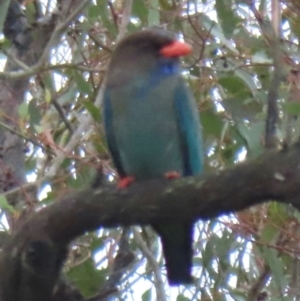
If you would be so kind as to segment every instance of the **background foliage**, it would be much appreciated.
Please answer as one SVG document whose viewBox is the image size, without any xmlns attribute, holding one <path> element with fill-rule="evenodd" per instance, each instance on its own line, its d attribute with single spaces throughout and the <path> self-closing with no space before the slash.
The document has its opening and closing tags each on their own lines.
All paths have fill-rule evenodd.
<svg viewBox="0 0 300 301">
<path fill-rule="evenodd" d="M 221 170 L 245 160 L 259 156 L 268 144 L 265 126 L 270 106 L 268 100 L 273 91 L 279 94 L 277 100 L 279 121 L 276 130 L 277 144 L 291 145 L 299 140 L 299 90 L 300 86 L 299 69 L 300 4 L 297 0 L 289 1 L 180 0 L 112 0 L 86 1 L 85 6 L 72 22 L 61 31 L 58 39 L 54 40 L 44 64 L 32 69 L 19 63 L 18 68 L 31 78 L 24 100 L 18 107 L 18 117 L 8 126 L 26 141 L 25 156 L 25 172 L 28 180 L 39 184 L 39 202 L 34 202 L 24 193 L 25 202 L 11 208 L 4 196 L 0 201 L 9 225 L 2 219 L 3 232 L 7 232 L 17 218 L 27 210 L 34 210 L 50 204 L 67 192 L 83 188 L 92 184 L 96 174 L 102 171 L 104 180 L 115 180 L 116 176 L 105 143 L 100 109 L 101 97 L 98 93 L 105 79 L 105 71 L 115 44 L 123 35 L 151 26 L 161 26 L 172 30 L 193 46 L 193 54 L 184 60 L 184 76 L 196 98 L 203 126 L 206 160 L 205 172 Z M 171 288 L 167 285 L 159 241 L 151 229 L 101 229 L 96 233 L 89 233 L 74 242 L 65 269 L 67 275 L 87 298 L 97 294 L 103 285 L 112 288 L 108 298 L 119 300 L 274 300 L 298 300 L 300 294 L 299 283 L 300 274 L 299 253 L 299 213 L 292 208 L 273 202 L 215 220 L 197 223 L 194 246 L 194 264 L 195 286 Z M 61 1 L 36 1 L 22 2 L 25 16 L 31 28 L 35 29 L 36 22 L 56 14 Z M 121 265 L 123 277 L 108 285 L 106 279 L 116 271 L 114 258 L 123 247 L 131 254 Z M 12 59 L 9 50 L 12 43 L 6 34 L 1 41 L 0 57 L 3 68 L 0 79 L 5 79 L 9 72 L 3 67 L 7 61 Z M 7 1 L 2 1 L 0 20 L 5 20 L 4 6 Z M 161 287 L 156 282 L 161 276 L 164 283 Z"/>
</svg>

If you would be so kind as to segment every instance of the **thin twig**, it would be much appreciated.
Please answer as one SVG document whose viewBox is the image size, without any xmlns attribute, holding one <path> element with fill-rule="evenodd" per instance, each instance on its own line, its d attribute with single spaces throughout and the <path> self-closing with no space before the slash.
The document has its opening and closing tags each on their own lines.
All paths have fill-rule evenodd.
<svg viewBox="0 0 300 301">
<path fill-rule="evenodd" d="M 269 46 L 274 63 L 274 70 L 273 75 L 268 93 L 267 99 L 268 103 L 266 123 L 265 134 L 265 148 L 270 149 L 274 148 L 278 145 L 278 141 L 276 133 L 279 116 L 278 102 L 279 92 L 279 88 L 282 81 L 284 77 L 284 69 L 283 63 L 284 53 L 281 42 L 279 36 L 275 32 L 270 20 L 263 18 L 253 5 L 251 8 L 261 28 L 263 36 Z"/>
<path fill-rule="evenodd" d="M 22 64 L 22 69 L 25 65 L 26 69 L 26 70 L 17 71 L 9 72 L 0 72 L 0 79 L 6 80 L 11 79 L 19 79 L 32 76 L 32 75 L 36 75 L 37 72 L 41 74 L 41 73 L 46 72 L 51 70 L 68 69 L 74 69 L 82 71 L 93 72 L 105 72 L 105 69 L 96 67 L 97 68 L 91 68 L 87 66 L 82 65 L 78 65 L 81 63 L 74 64 L 68 63 L 63 63 L 65 64 L 50 65 L 44 66 L 40 69 L 39 70 L 33 69 L 30 67 L 27 68 L 27 65 Z M 20 62 L 13 56 L 11 56 L 12 60 L 16 63 Z M 19 66 L 21 66 L 20 63 Z"/>
<path fill-rule="evenodd" d="M 89 38 L 98 46 L 109 53 L 112 53 L 112 50 L 100 41 L 99 40 L 96 36 L 96 35 L 90 32 L 91 33 L 88 33 Z"/>
<path fill-rule="evenodd" d="M 119 40 L 125 36 L 127 29 L 128 24 L 129 22 L 132 9 L 132 4 L 133 0 L 126 0 L 124 1 L 123 10 L 122 19 L 121 23 L 119 27 L 119 34 L 116 41 L 118 42 Z"/>
<path fill-rule="evenodd" d="M 108 1 L 108 3 L 107 3 L 109 8 L 110 8 L 111 13 L 114 23 L 114 24 L 117 29 L 118 25 L 118 16 L 115 11 L 113 6 L 112 1 Z"/>
<path fill-rule="evenodd" d="M 3 49 L 2 48 L 2 52 L 6 55 L 10 62 L 11 64 L 12 62 L 25 71 L 31 72 L 29 71 L 31 71 L 31 67 L 27 65 L 16 57 L 16 56 L 11 54 L 10 52 Z M 9 72 L 3 72 L 3 74 L 8 74 L 12 72 L 7 73 Z"/>
<path fill-rule="evenodd" d="M 67 128 L 70 132 L 71 133 L 73 134 L 74 132 L 73 126 L 72 125 L 67 118 L 64 112 L 64 111 L 61 106 L 57 101 L 56 99 L 51 99 L 51 102 L 57 111 L 61 118 L 65 124 Z"/>
<path fill-rule="evenodd" d="M 145 242 L 144 242 L 142 237 L 136 227 L 132 227 L 133 235 L 134 233 L 134 238 L 143 254 L 147 259 L 148 262 L 151 266 L 152 267 L 155 280 L 155 285 L 157 297 L 156 299 L 159 300 L 163 301 L 167 301 L 167 299 L 161 273 L 160 268 L 152 253 L 149 249 Z"/>
<path fill-rule="evenodd" d="M 1 127 L 10 132 L 27 141 L 30 142 L 35 145 L 39 147 L 45 152 L 51 152 L 51 150 L 45 148 L 45 147 L 35 140 L 24 135 L 20 132 L 10 127 L 6 124 L 1 121 L 0 122 L 0 127 Z M 54 152 L 51 154 L 55 154 Z"/>
<path fill-rule="evenodd" d="M 131 251 L 130 246 L 128 241 L 129 239 L 129 227 L 124 227 L 119 242 L 119 249 L 117 254 L 114 260 L 112 268 L 108 279 L 104 286 L 104 291 L 107 290 L 117 287 L 124 274 L 125 274 L 134 261 L 135 257 L 133 252 Z"/>
<path fill-rule="evenodd" d="M 270 269 L 266 264 L 263 269 L 263 270 L 258 278 L 250 288 L 248 293 L 246 301 L 251 301 L 258 300 L 259 295 L 262 293 L 263 292 L 261 292 L 264 287 L 270 276 Z"/>
</svg>

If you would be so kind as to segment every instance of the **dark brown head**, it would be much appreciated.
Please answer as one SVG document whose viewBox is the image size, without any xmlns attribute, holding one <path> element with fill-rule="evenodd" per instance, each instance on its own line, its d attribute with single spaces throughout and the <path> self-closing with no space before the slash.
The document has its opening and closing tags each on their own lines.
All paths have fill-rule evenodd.
<svg viewBox="0 0 300 301">
<path fill-rule="evenodd" d="M 125 38 L 117 45 L 113 54 L 109 68 L 108 76 L 108 80 L 118 84 L 135 76 L 138 76 L 145 72 L 147 72 L 156 66 L 157 62 L 170 61 L 178 62 L 179 57 L 189 54 L 191 51 L 191 47 L 187 44 L 176 40 L 174 34 L 166 30 L 150 28 L 146 30 L 140 31 L 132 34 Z"/>
</svg>

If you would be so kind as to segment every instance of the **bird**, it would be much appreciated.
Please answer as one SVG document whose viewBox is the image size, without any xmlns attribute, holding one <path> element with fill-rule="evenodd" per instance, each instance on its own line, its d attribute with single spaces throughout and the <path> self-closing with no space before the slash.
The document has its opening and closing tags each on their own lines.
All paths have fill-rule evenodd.
<svg viewBox="0 0 300 301">
<path fill-rule="evenodd" d="M 175 34 L 167 30 L 155 28 L 148 28 L 131 34 L 121 40 L 115 47 L 108 67 L 106 85 L 104 91 L 103 112 L 104 128 L 108 149 L 120 179 L 118 188 L 125 188 L 133 181 L 143 181 L 160 178 L 197 175 L 203 172 L 203 150 L 202 131 L 199 114 L 195 100 L 183 78 L 180 57 L 190 54 L 192 49 L 190 45 L 175 38 Z M 181 222 L 179 217 L 177 221 L 151 225 L 161 239 L 168 281 L 170 285 L 190 284 L 194 282 L 191 274 L 192 264 L 193 222 Z"/>
</svg>

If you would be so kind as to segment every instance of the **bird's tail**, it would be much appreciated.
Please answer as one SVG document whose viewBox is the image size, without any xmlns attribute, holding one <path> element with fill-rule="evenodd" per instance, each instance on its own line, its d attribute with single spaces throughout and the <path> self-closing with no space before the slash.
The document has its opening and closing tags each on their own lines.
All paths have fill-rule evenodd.
<svg viewBox="0 0 300 301">
<path fill-rule="evenodd" d="M 193 224 L 189 223 L 168 223 L 166 224 L 152 225 L 154 229 L 160 237 L 162 243 L 166 266 L 168 279 L 170 285 L 189 284 L 193 283 L 193 279 L 191 275 L 192 261 L 192 256 Z"/>
</svg>

